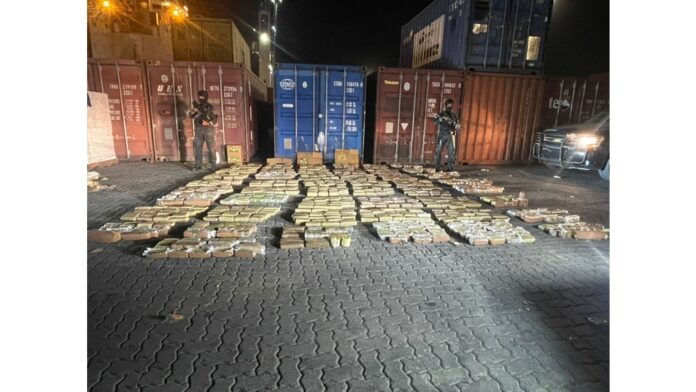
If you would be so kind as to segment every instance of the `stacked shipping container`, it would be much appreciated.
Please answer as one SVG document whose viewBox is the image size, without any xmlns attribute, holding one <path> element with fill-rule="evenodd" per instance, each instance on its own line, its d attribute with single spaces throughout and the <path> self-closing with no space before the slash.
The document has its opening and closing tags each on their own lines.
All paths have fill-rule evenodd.
<svg viewBox="0 0 696 392">
<path fill-rule="evenodd" d="M 401 42 L 400 67 L 421 68 L 498 71 L 519 73 L 536 72 L 543 68 L 543 52 L 552 0 L 435 0 L 401 29 Z"/>
<path fill-rule="evenodd" d="M 253 100 L 265 100 L 267 91 L 264 84 L 254 75 L 239 64 L 180 62 L 150 62 L 146 64 L 128 60 L 101 60 L 89 59 L 88 64 L 88 90 L 108 93 L 116 154 L 119 159 L 176 160 L 193 160 L 193 123 L 186 113 L 192 106 L 198 90 L 207 90 L 219 117 L 216 127 L 216 148 L 220 161 L 225 159 L 225 144 L 241 145 L 244 152 L 244 160 L 248 161 L 257 150 L 256 119 Z"/>
<path fill-rule="evenodd" d="M 173 24 L 171 33 L 174 61 L 196 61 L 234 63 L 241 63 L 251 72 L 251 50 L 233 20 L 220 18 L 191 17 L 186 24 Z"/>
</svg>

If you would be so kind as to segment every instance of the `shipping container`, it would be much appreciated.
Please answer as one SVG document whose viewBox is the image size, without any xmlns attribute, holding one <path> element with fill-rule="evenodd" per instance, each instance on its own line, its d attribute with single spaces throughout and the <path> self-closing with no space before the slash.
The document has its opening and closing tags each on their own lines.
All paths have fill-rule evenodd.
<svg viewBox="0 0 696 392">
<path fill-rule="evenodd" d="M 153 160 L 154 156 L 146 84 L 145 70 L 142 62 L 130 60 L 114 60 L 88 59 L 88 91 L 107 93 L 111 118 L 115 153 L 119 160 Z"/>
<path fill-rule="evenodd" d="M 538 73 L 543 69 L 544 52 L 548 23 L 551 12 L 552 0 L 435 0 L 401 29 L 401 39 L 400 66 L 408 68 L 420 68 L 494 71 L 512 73 Z"/>
<path fill-rule="evenodd" d="M 542 109 L 540 128 L 541 130 L 559 126 L 584 122 L 601 112 L 609 111 L 609 73 L 604 73 L 581 78 L 573 77 L 547 77 L 545 81 L 545 90 Z"/>
<path fill-rule="evenodd" d="M 92 58 L 107 59 L 154 60 L 173 61 L 172 35 L 170 25 L 151 26 L 131 21 L 131 25 L 118 28 L 118 22 L 114 22 L 114 26 L 101 19 L 93 19 L 88 25 L 88 56 Z"/>
<path fill-rule="evenodd" d="M 154 147 L 158 160 L 173 160 L 190 161 L 194 160 L 194 140 L 193 121 L 187 114 L 197 99 L 197 92 L 202 89 L 209 92 L 209 100 L 219 117 L 215 129 L 215 148 L 220 163 L 226 160 L 226 145 L 242 145 L 243 161 L 248 162 L 257 152 L 257 140 L 255 107 L 254 100 L 266 91 L 265 87 L 261 90 L 253 87 L 259 84 L 258 78 L 240 64 L 200 62 L 148 62 L 146 68 L 148 77 L 153 123 Z M 204 145 L 204 157 L 208 149 Z"/>
<path fill-rule="evenodd" d="M 172 25 L 172 40 L 174 61 L 183 61 L 212 62 L 241 63 L 251 72 L 251 50 L 236 25 L 232 19 L 197 17 L 191 17 L 187 23 Z"/>
<path fill-rule="evenodd" d="M 357 149 L 363 158 L 365 101 L 365 68 L 352 66 L 279 63 L 274 72 L 274 80 L 275 156 L 295 158 L 297 152 L 322 151 L 326 162 L 333 162 L 335 149 Z"/>
<path fill-rule="evenodd" d="M 454 108 L 461 108 L 461 100 L 466 74 L 460 71 L 416 70 L 405 68 L 390 68 L 380 67 L 376 74 L 371 75 L 369 83 L 376 83 L 375 121 L 371 126 L 370 132 L 374 131 L 373 144 L 373 163 L 404 162 L 434 162 L 434 155 L 437 139 L 437 124 L 432 120 L 435 115 L 444 109 L 444 101 L 451 98 L 454 102 Z"/>
<path fill-rule="evenodd" d="M 539 122 L 544 81 L 542 77 L 537 76 L 472 72 L 467 75 L 462 101 L 461 118 L 462 127 L 456 145 L 458 162 L 465 164 L 501 164 L 528 163 L 531 159 L 531 152 Z"/>
</svg>

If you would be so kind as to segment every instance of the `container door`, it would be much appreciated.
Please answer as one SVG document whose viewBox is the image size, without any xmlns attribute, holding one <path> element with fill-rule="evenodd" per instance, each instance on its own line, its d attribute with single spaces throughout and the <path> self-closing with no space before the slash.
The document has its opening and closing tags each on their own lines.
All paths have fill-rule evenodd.
<svg viewBox="0 0 696 392">
<path fill-rule="evenodd" d="M 250 72 L 245 69 L 241 71 L 247 76 L 244 79 L 244 86 L 246 89 L 243 95 L 244 99 L 243 104 L 244 116 L 246 119 L 246 128 L 244 131 L 246 135 L 246 145 L 245 149 L 246 155 L 245 162 L 249 161 L 256 155 L 258 148 L 258 135 L 257 108 L 256 103 L 253 97 L 253 91 L 252 82 L 249 76 Z"/>
<path fill-rule="evenodd" d="M 474 68 L 491 68 L 496 69 L 501 67 L 505 60 L 505 28 L 507 20 L 509 16 L 509 0 L 475 0 L 473 4 L 472 22 L 470 26 L 469 37 L 469 43 L 467 49 L 467 66 Z"/>
<path fill-rule="evenodd" d="M 243 68 L 237 67 L 226 67 L 223 65 L 218 67 L 221 77 L 223 100 L 220 115 L 224 123 L 221 120 L 219 125 L 223 127 L 224 131 L 225 144 L 242 145 L 244 153 L 244 160 L 248 161 L 255 153 L 254 145 L 253 118 L 252 105 L 253 101 L 250 97 L 251 91 L 247 82 L 245 85 L 244 72 Z"/>
<path fill-rule="evenodd" d="M 248 93 L 244 85 L 242 68 L 232 67 L 216 64 L 216 70 L 218 85 L 209 84 L 208 89 L 211 99 L 214 95 L 218 99 L 211 102 L 219 117 L 217 127 L 220 131 L 220 139 L 215 139 L 219 147 L 221 161 L 226 161 L 225 145 L 241 145 L 246 161 L 250 154 L 249 148 L 250 138 L 248 130 L 248 111 L 246 105 L 246 97 Z M 213 79 L 209 77 L 210 82 Z"/>
<path fill-rule="evenodd" d="M 275 157 L 295 158 L 297 152 L 319 151 L 319 146 L 314 143 L 318 133 L 316 120 L 319 114 L 317 110 L 319 95 L 317 79 L 318 77 L 312 68 L 293 66 L 294 67 L 278 68 L 274 74 L 275 114 Z"/>
<path fill-rule="evenodd" d="M 209 103 L 213 106 L 214 110 L 219 117 L 217 123 L 214 128 L 215 132 L 215 148 L 216 158 L 218 162 L 223 162 L 225 157 L 224 152 L 224 144 L 228 143 L 225 132 L 224 132 L 221 109 L 222 95 L 222 77 L 220 67 L 215 65 L 202 64 L 199 68 L 201 84 L 197 90 L 204 90 L 208 91 L 209 97 Z M 239 79 L 236 84 L 237 88 L 241 88 L 241 80 Z M 208 147 L 204 145 L 204 153 L 205 155 Z"/>
<path fill-rule="evenodd" d="M 179 65 L 148 65 L 148 72 L 150 80 L 150 92 L 151 108 L 153 115 L 154 141 L 157 160 L 171 160 L 190 161 L 194 160 L 193 151 L 193 124 L 187 113 L 193 106 L 192 102 L 196 93 L 193 89 L 192 83 L 194 70 L 190 67 Z"/>
<path fill-rule="evenodd" d="M 418 100 L 419 85 L 418 72 L 389 72 L 381 73 L 378 81 L 379 85 L 378 109 L 380 116 L 377 126 L 377 147 L 376 156 L 378 162 L 397 162 L 412 161 L 414 156 L 414 138 L 416 134 L 414 126 L 417 122 L 416 111 Z"/>
<path fill-rule="evenodd" d="M 96 62 L 96 71 L 98 84 L 94 82 L 96 91 L 107 93 L 111 115 L 115 153 L 118 158 L 124 160 L 134 159 L 136 160 L 152 158 L 151 142 L 149 122 L 144 84 L 143 66 L 136 64 L 102 63 Z"/>
<path fill-rule="evenodd" d="M 424 77 L 424 97 L 420 104 L 423 108 L 424 114 L 422 117 L 423 131 L 415 141 L 420 144 L 418 152 L 420 153 L 419 160 L 423 162 L 434 162 L 438 129 L 437 125 L 432 118 L 444 109 L 444 102 L 448 99 L 454 100 L 453 110 L 460 120 L 462 119 L 462 114 L 458 109 L 460 106 L 463 87 L 463 78 L 461 73 L 443 72 L 432 72 Z M 446 156 L 446 151 L 443 151 L 443 160 Z"/>
<path fill-rule="evenodd" d="M 502 164 L 527 162 L 530 158 L 534 137 L 539 121 L 543 91 L 543 80 L 539 77 L 486 74 L 474 74 L 467 79 L 462 108 L 463 114 L 462 129 L 458 143 L 458 154 L 459 162 L 474 164 Z"/>
<path fill-rule="evenodd" d="M 583 79 L 578 81 L 580 100 L 576 104 L 575 110 L 577 114 L 573 115 L 574 121 L 571 123 L 579 123 L 587 121 L 597 114 L 601 112 L 609 110 L 608 102 L 609 100 L 609 84 L 608 77 L 606 74 L 605 77 Z"/>
<path fill-rule="evenodd" d="M 515 69 L 532 69 L 541 68 L 543 61 L 543 49 L 545 42 L 548 18 L 551 6 L 551 0 L 515 0 L 511 13 L 512 17 L 510 21 L 511 25 L 508 48 L 508 67 Z"/>
<path fill-rule="evenodd" d="M 344 103 L 342 141 L 340 149 L 357 149 L 362 160 L 363 156 L 364 123 L 365 87 L 365 74 L 363 71 L 349 70 L 346 73 L 346 79 L 344 91 Z M 333 162 L 333 158 L 334 150 L 332 153 L 330 162 Z"/>
<path fill-rule="evenodd" d="M 325 162 L 334 162 L 335 149 L 357 149 L 362 158 L 362 146 L 364 91 L 364 73 L 347 68 L 333 68 L 326 67 L 318 69 L 319 77 L 318 123 L 316 127 L 319 131 L 314 142 L 324 154 Z"/>
</svg>

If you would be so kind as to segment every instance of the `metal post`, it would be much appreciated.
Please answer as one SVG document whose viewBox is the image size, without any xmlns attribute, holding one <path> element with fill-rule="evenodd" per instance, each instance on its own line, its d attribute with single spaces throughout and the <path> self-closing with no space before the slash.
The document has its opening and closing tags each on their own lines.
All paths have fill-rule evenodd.
<svg viewBox="0 0 696 392">
<path fill-rule="evenodd" d="M 529 18 L 528 18 L 527 22 L 528 26 L 527 31 L 525 42 L 525 48 L 523 54 L 523 70 L 526 69 L 526 65 L 527 59 L 526 61 L 529 42 L 529 37 L 531 29 L 533 10 L 534 6 L 534 2 L 530 2 Z M 538 49 L 541 50 L 541 48 Z"/>
<path fill-rule="evenodd" d="M 120 68 L 117 62 L 115 65 L 118 87 L 119 95 L 121 116 L 124 132 L 125 143 L 127 155 L 127 158 L 130 159 L 131 155 L 129 147 L 127 127 L 125 117 L 122 90 L 120 74 Z"/>
<path fill-rule="evenodd" d="M 203 21 L 202 25 L 204 25 L 205 30 L 203 38 L 204 38 L 204 42 L 203 46 L 204 52 L 204 57 L 203 61 L 210 61 L 208 54 L 208 40 L 210 36 L 209 37 L 208 28 L 208 24 L 204 22 Z"/>
<path fill-rule="evenodd" d="M 573 90 L 571 98 L 570 106 L 570 110 L 568 118 L 568 122 L 571 123 L 572 121 L 572 115 L 574 106 L 574 102 L 575 94 L 576 90 L 577 80 L 574 80 L 573 83 Z"/>
<path fill-rule="evenodd" d="M 590 117 L 592 118 L 594 117 L 597 99 L 599 86 L 599 81 L 597 81 L 595 88 L 595 92 L 593 101 L 593 105 L 591 115 Z"/>
<path fill-rule="evenodd" d="M 189 30 L 189 28 L 187 24 L 184 25 L 186 41 L 187 57 L 187 61 L 192 61 L 190 53 L 189 34 L 188 28 Z"/>
<path fill-rule="evenodd" d="M 298 100 L 298 89 L 299 85 L 297 65 L 294 68 L 294 79 L 295 83 L 294 90 L 294 120 L 295 141 L 294 139 L 295 147 L 295 157 L 297 157 L 298 147 L 299 142 L 298 137 L 298 106 L 297 108 Z"/>
<path fill-rule="evenodd" d="M 103 77 L 102 72 L 102 67 L 100 62 L 97 62 L 98 69 L 100 82 L 101 92 L 103 93 L 107 93 L 107 100 L 108 98 L 108 94 L 104 89 Z"/>
<path fill-rule="evenodd" d="M 486 29 L 486 39 L 484 53 L 483 66 L 484 70 L 487 66 L 487 59 L 489 43 L 491 27 L 491 12 L 492 6 L 489 2 L 489 8 L 488 17 L 486 23 L 487 28 Z"/>
<path fill-rule="evenodd" d="M 324 132 L 325 130 L 324 146 L 323 151 L 327 152 L 329 132 L 328 125 L 328 116 L 329 112 L 328 97 L 329 74 L 329 69 L 330 68 L 326 67 L 325 90 L 325 127 Z"/>
<path fill-rule="evenodd" d="M 415 75 L 414 88 L 414 94 L 412 108 L 411 136 L 409 147 L 409 162 L 412 162 L 412 157 L 413 141 L 415 129 L 415 122 L 416 102 L 417 96 L 418 78 L 418 74 L 416 71 Z"/>
<path fill-rule="evenodd" d="M 346 91 L 347 85 L 346 87 L 347 79 L 347 70 L 344 66 L 343 88 L 343 92 L 342 115 L 342 144 L 341 142 L 342 149 L 345 149 L 345 131 L 346 123 L 345 125 L 346 117 Z"/>
<path fill-rule="evenodd" d="M 317 71 L 316 67 L 313 67 L 312 72 L 312 131 L 312 151 L 314 151 L 314 147 L 316 142 L 316 125 L 317 121 L 316 104 L 316 95 L 318 91 L 317 88 L 316 75 L 317 77 Z"/>
<path fill-rule="evenodd" d="M 363 76 L 360 82 L 360 86 L 363 91 L 362 102 L 363 112 L 361 128 L 362 137 L 360 155 L 361 163 L 365 162 L 364 161 L 364 153 L 365 131 L 366 105 L 364 104 L 366 101 L 366 91 L 365 84 L 366 80 L 365 73 L 365 67 L 363 67 Z M 376 136 L 375 139 L 376 141 Z M 373 159 L 374 161 L 374 156 Z"/>
<path fill-rule="evenodd" d="M 558 102 L 556 114 L 555 119 L 554 126 L 555 128 L 558 124 L 558 119 L 560 112 L 560 101 L 562 97 L 564 82 L 566 81 L 563 79 L 561 81 L 558 98 Z"/>
<path fill-rule="evenodd" d="M 586 79 L 583 83 L 583 88 L 582 93 L 581 104 L 578 113 L 578 117 L 577 121 L 578 123 L 581 122 L 582 111 L 584 104 L 585 97 L 586 91 L 587 82 Z"/>
<path fill-rule="evenodd" d="M 500 69 L 503 50 L 504 41 L 505 33 L 505 29 L 507 14 L 507 0 L 504 9 L 503 21 L 501 27 L 501 33 L 499 49 L 498 50 L 499 52 L 497 64 L 497 69 Z"/>
<path fill-rule="evenodd" d="M 219 76 L 220 102 L 220 109 L 222 117 L 222 143 L 224 148 L 226 141 L 226 128 L 225 124 L 224 105 L 224 100 L 223 81 L 222 83 L 223 77 L 223 72 L 220 64 L 218 72 Z"/>
<path fill-rule="evenodd" d="M 174 106 L 175 132 L 175 137 L 178 155 L 178 159 L 180 162 L 182 158 L 181 151 L 180 137 L 179 133 L 178 105 L 176 88 L 175 69 L 173 65 L 171 65 L 171 75 L 173 88 Z"/>
<path fill-rule="evenodd" d="M 150 148 L 150 156 L 151 162 L 156 162 L 157 158 L 157 143 L 155 131 L 156 127 L 154 123 L 154 109 L 150 99 L 149 99 L 151 90 L 150 81 L 151 81 L 150 72 L 150 67 L 146 65 L 145 70 L 146 74 L 143 83 L 144 100 L 146 107 L 146 111 L 149 115 L 148 119 L 150 122 L 149 132 Z"/>
<path fill-rule="evenodd" d="M 189 86 L 188 91 L 189 89 L 189 97 L 190 99 L 189 108 L 193 108 L 193 92 L 192 77 L 192 73 L 193 71 L 189 65 L 187 69 L 188 76 L 188 80 Z M 194 131 L 194 138 L 195 136 L 195 123 L 193 118 L 191 118 L 191 122 L 192 128 Z"/>
<path fill-rule="evenodd" d="M 425 106 L 423 124 L 423 129 L 422 142 L 420 160 L 422 162 L 424 162 L 424 155 L 425 139 L 427 132 L 427 112 L 429 100 L 430 74 L 428 71 L 426 79 L 427 84 L 426 87 L 425 102 Z"/>
<path fill-rule="evenodd" d="M 441 82 L 440 89 L 441 91 L 440 94 L 438 114 L 442 109 L 442 105 L 444 104 L 444 90 L 445 74 L 443 71 L 441 78 Z M 439 132 L 439 127 L 436 128 L 435 140 L 435 144 L 437 144 L 438 140 Z M 434 157 L 435 160 L 438 157 Z"/>
<path fill-rule="evenodd" d="M 402 93 L 403 85 L 403 71 L 399 75 L 399 87 L 398 104 L 396 124 L 396 137 L 395 158 L 395 162 L 398 162 L 399 143 L 400 127 L 400 121 Z"/>
<path fill-rule="evenodd" d="M 513 46 L 514 48 L 515 40 L 515 35 L 517 31 L 517 24 L 519 13 L 519 0 L 515 0 L 515 9 L 513 29 L 511 33 L 510 49 L 509 62 L 508 68 L 512 68 Z"/>
<path fill-rule="evenodd" d="M 251 115 L 251 110 L 247 103 L 248 102 L 246 97 L 251 97 L 252 95 L 251 85 L 250 80 L 247 86 L 246 95 L 244 91 L 241 91 L 242 102 L 237 104 L 243 108 L 244 126 L 246 161 L 251 161 L 250 151 L 249 149 L 250 147 L 249 136 L 253 137 L 252 130 L 249 124 Z M 244 84 L 244 76 L 242 79 L 242 89 Z M 249 110 L 249 114 L 247 114 L 247 110 Z M 246 74 L 244 71 L 243 73 L 245 76 Z"/>
</svg>

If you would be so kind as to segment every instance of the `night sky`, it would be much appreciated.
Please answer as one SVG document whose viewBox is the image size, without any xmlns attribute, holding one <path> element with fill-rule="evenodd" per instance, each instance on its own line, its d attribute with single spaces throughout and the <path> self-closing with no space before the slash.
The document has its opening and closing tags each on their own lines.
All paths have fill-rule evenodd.
<svg viewBox="0 0 696 392">
<path fill-rule="evenodd" d="M 401 27 L 432 1 L 430 0 L 283 0 L 279 14 L 277 43 L 298 58 L 294 59 L 277 49 L 278 62 L 296 62 L 328 64 L 366 65 L 369 72 L 379 66 L 398 66 Z M 609 0 L 555 0 L 546 51 L 546 75 L 584 75 L 609 71 Z M 255 39 L 254 32 L 237 21 L 244 20 L 255 28 L 257 24 L 257 0 L 187 0 L 191 13 L 211 17 L 233 17 L 248 41 Z"/>
</svg>

